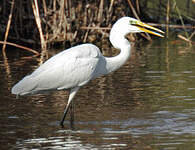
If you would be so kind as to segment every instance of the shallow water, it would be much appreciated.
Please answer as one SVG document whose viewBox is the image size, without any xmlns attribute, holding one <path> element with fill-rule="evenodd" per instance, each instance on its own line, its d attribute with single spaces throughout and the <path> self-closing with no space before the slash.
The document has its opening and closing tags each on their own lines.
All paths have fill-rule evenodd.
<svg viewBox="0 0 195 150">
<path fill-rule="evenodd" d="M 21 51 L 12 54 L 13 49 L 7 53 L 8 61 L 4 61 L 1 55 L 0 68 L 1 75 L 0 82 L 0 94 L 1 98 L 0 103 L 0 149 L 23 149 L 49 149 L 53 150 L 62 149 L 106 149 L 156 150 L 171 150 L 186 149 L 191 150 L 195 148 L 195 60 L 195 53 L 194 48 L 180 42 L 175 42 L 175 40 L 166 41 L 165 39 L 155 40 L 149 44 L 147 42 L 135 47 L 132 51 L 132 57 L 125 65 L 117 71 L 111 74 L 92 81 L 80 90 L 75 99 L 75 116 L 74 129 L 70 128 L 69 115 L 66 119 L 64 129 L 58 125 L 63 113 L 64 108 L 68 97 L 68 92 L 60 91 L 46 94 L 22 97 L 16 100 L 15 96 L 10 94 L 10 88 L 25 75 L 31 72 L 37 67 L 37 63 L 36 58 L 29 59 L 22 57 Z"/>
</svg>

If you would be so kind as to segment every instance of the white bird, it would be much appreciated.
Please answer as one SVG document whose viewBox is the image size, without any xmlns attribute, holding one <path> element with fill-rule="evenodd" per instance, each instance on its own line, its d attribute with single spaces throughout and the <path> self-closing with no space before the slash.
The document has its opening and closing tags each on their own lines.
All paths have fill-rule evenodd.
<svg viewBox="0 0 195 150">
<path fill-rule="evenodd" d="M 98 47 L 92 44 L 83 44 L 70 48 L 59 53 L 49 59 L 38 68 L 30 75 L 25 76 L 22 80 L 17 83 L 11 90 L 12 94 L 21 95 L 34 94 L 52 90 L 63 90 L 70 89 L 70 93 L 69 95 L 68 102 L 64 111 L 64 114 L 60 123 L 63 127 L 64 120 L 69 109 L 71 102 L 73 102 L 73 99 L 80 88 L 82 86 L 86 84 L 91 80 L 103 75 L 105 75 L 114 71 L 121 67 L 127 61 L 130 56 L 131 52 L 131 45 L 125 37 L 128 33 L 146 32 L 153 34 L 157 36 L 164 37 L 159 33 L 165 33 L 158 29 L 144 23 L 136 19 L 129 17 L 122 17 L 114 24 L 110 32 L 110 36 L 109 37 L 110 41 L 115 48 L 120 50 L 120 54 L 116 56 L 112 57 L 104 57 L 101 53 Z"/>
</svg>

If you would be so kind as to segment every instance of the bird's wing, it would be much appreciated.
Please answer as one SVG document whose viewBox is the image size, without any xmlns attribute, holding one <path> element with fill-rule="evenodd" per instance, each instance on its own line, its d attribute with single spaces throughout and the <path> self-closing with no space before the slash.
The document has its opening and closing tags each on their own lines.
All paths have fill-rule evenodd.
<svg viewBox="0 0 195 150">
<path fill-rule="evenodd" d="M 95 45 L 89 44 L 81 44 L 83 45 L 76 46 L 64 51 L 63 51 L 56 55 L 51 58 L 43 64 L 31 74 L 32 75 L 27 76 L 22 80 L 14 87 L 12 91 L 14 94 L 14 89 L 15 87 L 15 91 L 20 95 L 39 92 L 39 91 L 59 89 L 66 89 L 78 86 L 81 86 L 85 84 L 95 76 L 96 69 L 100 59 L 102 56 L 99 50 Z"/>
</svg>

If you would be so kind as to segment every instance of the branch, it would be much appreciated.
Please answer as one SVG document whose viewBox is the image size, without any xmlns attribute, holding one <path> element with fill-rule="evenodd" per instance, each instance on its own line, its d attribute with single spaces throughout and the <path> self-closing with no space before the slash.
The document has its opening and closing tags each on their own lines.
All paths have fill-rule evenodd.
<svg viewBox="0 0 195 150">
<path fill-rule="evenodd" d="M 38 56 L 39 54 L 40 56 L 40 53 L 30 48 L 23 46 L 13 43 L 9 42 L 0 41 L 0 44 L 2 44 L 6 43 L 8 45 L 14 46 L 28 51 L 33 53 Z"/>
<path fill-rule="evenodd" d="M 12 0 L 11 4 L 11 8 L 9 18 L 6 29 L 6 31 L 3 44 L 3 47 L 2 50 L 4 56 L 5 54 L 6 43 L 9 32 L 11 22 L 13 13 L 13 11 L 15 0 Z"/>
</svg>

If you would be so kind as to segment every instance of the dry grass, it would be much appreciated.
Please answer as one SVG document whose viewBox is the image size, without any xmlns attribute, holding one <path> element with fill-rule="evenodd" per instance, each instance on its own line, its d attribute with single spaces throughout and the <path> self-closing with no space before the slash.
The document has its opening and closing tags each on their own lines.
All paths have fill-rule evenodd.
<svg viewBox="0 0 195 150">
<path fill-rule="evenodd" d="M 4 41 L 3 52 L 5 52 L 5 47 L 7 39 L 11 39 L 15 41 L 22 41 L 28 44 L 40 44 L 43 50 L 47 48 L 56 43 L 65 45 L 67 41 L 73 44 L 87 41 L 92 42 L 103 36 L 108 36 L 108 31 L 115 20 L 122 16 L 132 16 L 138 19 L 145 16 L 144 12 L 143 7 L 147 6 L 147 1 L 141 0 L 132 1 L 130 0 L 112 0 L 108 1 L 100 0 L 91 1 L 63 0 L 43 0 L 39 1 L 35 0 L 32 0 L 32 3 L 23 0 L 17 1 L 11 0 L 13 1 L 3 1 L 0 7 L 0 15 L 2 18 L 0 22 L 2 25 L 0 29 L 0 32 L 7 31 L 5 32 Z M 169 28 L 171 23 L 171 12 L 170 1 L 163 2 L 159 0 L 159 12 L 155 13 L 158 15 L 164 12 L 164 17 L 166 18 L 167 32 Z M 177 17 L 181 20 L 183 15 L 179 14 Z M 11 16 L 7 20 L 6 16 Z M 151 37 L 146 36 L 147 40 Z M 177 6 L 177 13 L 179 9 Z"/>
</svg>

